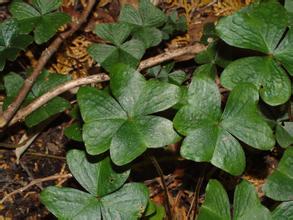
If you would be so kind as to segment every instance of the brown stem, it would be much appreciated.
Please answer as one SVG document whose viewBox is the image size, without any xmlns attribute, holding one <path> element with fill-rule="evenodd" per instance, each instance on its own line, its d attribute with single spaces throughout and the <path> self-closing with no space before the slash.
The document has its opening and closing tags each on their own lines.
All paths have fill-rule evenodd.
<svg viewBox="0 0 293 220">
<path fill-rule="evenodd" d="M 41 157 L 50 158 L 60 160 L 66 160 L 66 159 L 65 157 L 53 155 L 41 153 L 31 152 L 26 152 L 26 155 L 30 156 Z"/>
<path fill-rule="evenodd" d="M 202 44 L 196 43 L 196 44 L 173 50 L 167 51 L 166 52 L 161 54 L 154 57 L 152 57 L 142 61 L 139 66 L 138 69 L 139 71 L 153 66 L 157 65 L 166 61 L 168 61 L 184 55 L 194 55 L 199 53 L 205 50 L 207 47 Z"/>
<path fill-rule="evenodd" d="M 197 205 L 198 201 L 199 195 L 202 183 L 203 183 L 204 178 L 202 175 L 198 180 L 196 186 L 193 199 L 192 200 L 189 210 L 187 214 L 187 218 L 188 220 L 190 215 L 191 216 L 190 219 L 194 219 L 195 214 L 196 216 L 197 209 L 198 203 Z M 193 215 L 192 213 L 193 210 Z M 194 206 L 194 210 L 193 208 Z"/>
<path fill-rule="evenodd" d="M 39 97 L 25 107 L 19 110 L 13 119 L 9 122 L 9 126 L 13 125 L 14 124 L 19 121 L 21 121 L 27 116 L 40 107 L 55 97 L 71 89 L 82 85 L 94 83 L 108 81 L 110 77 L 105 74 L 95 74 L 97 75 L 92 75 L 87 77 L 81 78 L 67 82 L 56 87 L 51 90 L 43 95 Z"/>
<path fill-rule="evenodd" d="M 52 56 L 58 49 L 64 41 L 66 39 L 71 36 L 86 22 L 89 15 L 92 9 L 96 2 L 95 0 L 89 0 L 87 6 L 81 15 L 80 20 L 71 23 L 71 29 L 58 35 L 54 40 L 42 53 L 37 63 L 37 65 L 30 76 L 25 80 L 23 85 L 18 95 L 12 103 L 8 106 L 7 110 L 3 112 L 0 116 L 0 128 L 5 127 L 12 118 L 20 106 L 33 85 L 39 75 L 49 60 Z"/>
<path fill-rule="evenodd" d="M 28 185 L 25 186 L 13 191 L 5 196 L 0 200 L 0 204 L 3 204 L 4 202 L 5 201 L 12 196 L 18 193 L 21 193 L 31 187 L 35 185 L 43 182 L 55 180 L 60 179 L 65 179 L 70 178 L 73 176 L 70 174 L 57 174 L 59 175 L 54 175 L 42 178 L 35 179 L 31 181 Z"/>
<path fill-rule="evenodd" d="M 149 157 L 160 177 L 164 190 L 164 196 L 166 211 L 167 215 L 169 220 L 172 220 L 172 215 L 170 202 L 168 190 L 167 186 L 165 181 L 163 172 L 159 164 L 154 156 L 149 156 Z"/>
</svg>

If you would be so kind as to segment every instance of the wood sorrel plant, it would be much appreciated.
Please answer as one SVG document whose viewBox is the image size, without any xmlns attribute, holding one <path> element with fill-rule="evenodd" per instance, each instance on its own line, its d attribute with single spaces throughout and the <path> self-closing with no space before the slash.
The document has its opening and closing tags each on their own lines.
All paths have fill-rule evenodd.
<svg viewBox="0 0 293 220">
<path fill-rule="evenodd" d="M 205 51 L 196 56 L 195 61 L 202 65 L 197 67 L 191 78 L 181 70 L 174 70 L 174 63 L 148 68 L 145 75 L 136 70 L 147 50 L 158 45 L 174 33 L 185 29 L 180 29 L 183 20 L 175 14 L 166 15 L 147 0 L 141 0 L 137 9 L 128 5 L 123 6 L 117 23 L 97 25 L 94 32 L 107 43 L 92 44 L 87 51 L 108 74 L 97 77 L 82 83 L 70 81 L 70 77 L 41 71 L 48 60 L 61 44 L 62 40 L 72 35 L 82 25 L 72 23 L 69 31 L 54 40 L 48 50 L 42 54 L 37 67 L 33 71 L 27 70 L 25 81 L 18 73 L 9 73 L 4 76 L 4 84 L 6 96 L 1 124 L 9 123 L 9 118 L 17 108 L 14 99 L 20 97 L 18 103 L 25 107 L 33 104 L 55 89 L 73 83 L 74 87 L 110 79 L 109 86 L 103 89 L 87 86 L 81 87 L 76 94 L 77 103 L 73 108 L 69 101 L 60 97 L 50 97 L 46 104 L 25 117 L 25 124 L 29 127 L 33 127 L 47 120 L 54 115 L 72 107 L 71 115 L 75 122 L 65 133 L 85 149 L 79 150 L 73 149 L 67 152 L 66 160 L 70 171 L 83 189 L 79 190 L 67 187 L 48 187 L 41 192 L 41 202 L 59 219 L 163 219 L 165 215 L 164 208 L 149 199 L 148 190 L 142 183 L 127 182 L 130 174 L 130 170 L 136 159 L 150 149 L 161 148 L 181 141 L 180 154 L 183 158 L 197 162 L 207 162 L 233 176 L 241 176 L 246 168 L 246 149 L 268 152 L 278 144 L 283 149 L 284 153 L 277 168 L 267 179 L 263 189 L 266 196 L 282 203 L 270 210 L 261 204 L 253 185 L 243 179 L 237 186 L 234 194 L 233 205 L 230 205 L 229 196 L 221 183 L 217 180 L 209 180 L 206 190 L 204 202 L 199 210 L 198 219 L 202 220 L 219 219 L 293 219 L 293 154 L 292 150 L 293 136 L 292 118 L 290 114 L 282 114 L 273 120 L 265 117 L 260 110 L 259 103 L 269 109 L 273 106 L 286 107 L 291 104 L 291 77 L 293 73 L 293 61 L 292 4 L 285 0 L 285 7 L 275 0 L 259 1 L 227 17 L 222 18 L 215 27 L 219 39 Z M 61 1 L 33 0 L 31 4 L 21 1 L 12 1 L 10 8 L 12 17 L 0 24 L 0 70 L 4 69 L 6 60 L 13 61 L 17 56 L 19 51 L 24 50 L 31 43 L 43 44 L 54 36 L 59 27 L 69 22 L 69 16 L 59 11 Z M 216 44 L 222 40 L 230 46 L 257 51 L 258 56 L 242 57 L 230 62 L 221 57 Z M 225 102 L 215 80 L 221 69 L 217 66 L 223 67 L 219 83 L 230 92 Z M 96 1 L 90 1 L 84 13 L 85 20 Z M 161 114 L 171 108 L 176 112 L 172 122 L 172 114 Z"/>
</svg>

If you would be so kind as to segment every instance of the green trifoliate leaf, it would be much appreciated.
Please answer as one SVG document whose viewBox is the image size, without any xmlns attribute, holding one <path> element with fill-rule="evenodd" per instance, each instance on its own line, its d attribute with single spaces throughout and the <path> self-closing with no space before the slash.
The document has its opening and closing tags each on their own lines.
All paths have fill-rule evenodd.
<svg viewBox="0 0 293 220">
<path fill-rule="evenodd" d="M 275 200 L 280 201 L 288 201 L 293 200 L 293 165 L 292 161 L 293 155 L 293 148 L 288 148 L 285 152 L 276 170 L 268 177 L 266 182 L 263 188 L 265 195 Z"/>
<path fill-rule="evenodd" d="M 200 209 L 199 213 L 198 220 L 207 220 L 211 219 L 218 220 L 229 220 L 231 219 L 230 212 L 230 205 L 228 196 L 223 186 L 216 180 L 210 180 L 207 186 L 205 194 L 205 200 L 203 204 Z"/>
<path fill-rule="evenodd" d="M 81 123 L 76 122 L 72 124 L 68 127 L 64 129 L 64 135 L 69 138 L 75 141 L 82 142 L 82 128 L 80 124 Z"/>
<path fill-rule="evenodd" d="M 137 11 L 133 6 L 129 5 L 125 5 L 122 9 L 119 17 L 119 21 L 127 24 L 133 27 L 132 32 L 133 37 L 140 40 L 144 42 L 145 48 L 147 48 L 158 45 L 162 39 L 163 35 L 161 31 L 156 27 L 163 25 L 166 20 L 166 16 L 161 10 L 157 8 L 148 0 L 141 0 Z"/>
<path fill-rule="evenodd" d="M 291 0 L 285 0 L 285 6 L 284 4 L 285 9 L 289 12 L 292 12 L 293 14 L 293 1 Z"/>
<path fill-rule="evenodd" d="M 111 78 L 110 85 L 112 92 L 114 96 L 118 101 L 122 107 L 127 113 L 129 117 L 135 117 L 135 116 L 151 114 L 168 109 L 169 108 L 176 104 L 180 97 L 180 92 L 178 87 L 172 84 L 161 82 L 156 80 L 152 80 L 146 81 L 143 76 L 134 70 L 134 69 L 124 65 L 116 65 L 115 72 L 111 73 Z"/>
<path fill-rule="evenodd" d="M 217 47 L 217 42 L 210 44 L 208 48 L 204 51 L 196 55 L 195 60 L 197 63 L 202 64 L 208 64 L 217 65 L 224 68 L 225 67 L 231 62 L 231 61 L 227 59 L 220 56 L 218 52 L 219 50 L 218 45 Z"/>
<path fill-rule="evenodd" d="M 62 0 L 33 0 L 32 3 L 33 6 L 42 14 L 46 14 L 53 11 L 57 10 L 62 4 Z"/>
<path fill-rule="evenodd" d="M 132 34 L 134 39 L 136 39 L 142 41 L 144 44 L 145 48 L 147 48 L 158 45 L 162 40 L 163 36 L 163 33 L 159 30 L 157 28 L 147 27 L 142 28 L 144 29 L 139 29 L 137 30 Z"/>
<path fill-rule="evenodd" d="M 181 154 L 184 158 L 195 161 L 200 162 L 204 161 L 211 162 L 215 166 L 233 175 L 240 175 L 243 171 L 245 167 L 245 156 L 240 144 L 230 133 L 212 124 L 207 123 L 205 126 L 203 125 L 197 129 L 189 133 L 185 139 L 181 148 Z"/>
<path fill-rule="evenodd" d="M 172 72 L 168 75 L 168 80 L 169 82 L 177 85 L 181 85 L 186 79 L 186 73 L 183 71 L 180 70 Z"/>
<path fill-rule="evenodd" d="M 290 202 L 284 202 L 280 204 L 277 208 L 275 208 L 272 214 L 272 216 L 273 220 L 288 220 L 292 219 L 293 215 L 293 201 L 288 201 Z"/>
<path fill-rule="evenodd" d="M 257 105 L 258 99 L 258 93 L 256 88 L 251 84 L 241 84 L 234 88 L 230 94 L 223 114 L 221 118 L 221 127 L 225 128 L 229 132 L 236 137 L 245 143 L 257 149 L 264 150 L 270 150 L 274 146 L 275 142 L 272 131 L 270 127 L 261 115 L 259 111 Z"/>
<path fill-rule="evenodd" d="M 190 131 L 195 129 L 199 127 L 203 124 L 210 123 L 211 124 L 219 119 L 221 112 L 220 108 L 221 104 L 220 94 L 216 85 L 213 80 L 210 76 L 211 75 L 209 66 L 204 65 L 199 67 L 196 71 L 188 90 L 188 104 L 182 107 L 176 115 L 174 121 L 174 126 L 181 134 L 186 135 Z"/>
<path fill-rule="evenodd" d="M 144 185 L 136 183 L 130 183 L 125 185 L 115 192 L 105 196 L 98 198 L 94 195 L 70 188 L 49 187 L 42 191 L 41 196 L 41 201 L 57 218 L 62 219 L 121 219 L 134 220 L 140 218 L 144 211 L 148 201 L 148 194 L 147 189 Z"/>
<path fill-rule="evenodd" d="M 115 67 L 115 72 L 111 73 L 110 87 L 114 98 L 108 93 L 97 90 L 93 88 L 85 87 L 80 89 L 77 96 L 82 117 L 85 123 L 83 126 L 83 138 L 88 153 L 93 154 L 99 154 L 109 149 L 111 158 L 116 165 L 123 165 L 129 163 L 144 152 L 148 148 L 154 148 L 161 147 L 176 142 L 179 137 L 173 129 L 172 121 L 156 116 L 149 115 L 166 109 L 171 107 L 177 103 L 180 97 L 180 89 L 174 85 L 153 80 L 146 81 L 142 75 L 130 67 L 123 65 L 119 65 Z"/>
<path fill-rule="evenodd" d="M 93 44 L 89 47 L 88 51 L 91 56 L 104 68 L 108 71 L 111 71 L 113 67 L 114 66 L 118 63 L 124 63 L 134 68 L 135 68 L 139 65 L 140 60 L 144 54 L 145 50 L 144 46 L 142 42 L 138 40 L 133 39 L 131 40 L 126 42 L 118 46 L 109 45 L 105 44 Z"/>
<path fill-rule="evenodd" d="M 269 210 L 261 204 L 254 186 L 245 180 L 243 180 L 239 185 L 238 184 L 234 193 L 234 205 L 233 203 L 234 218 L 238 220 L 248 220 L 246 219 L 256 220 L 260 219 L 267 220 L 271 220 L 271 214 Z"/>
<path fill-rule="evenodd" d="M 24 79 L 19 75 L 15 73 L 10 73 L 6 75 L 5 76 L 3 80 L 4 80 L 4 85 L 6 93 L 6 98 L 9 99 L 11 98 L 12 99 L 18 95 L 18 92 L 21 88 L 24 81 Z M 4 106 L 5 110 L 7 108 L 9 104 L 8 103 L 6 104 L 4 100 Z"/>
<path fill-rule="evenodd" d="M 60 219 L 95 219 L 100 220 L 102 219 L 101 212 L 101 202 L 93 195 L 71 188 L 63 188 L 50 186 L 43 190 L 40 195 L 41 202 L 45 205 L 50 212 Z"/>
<path fill-rule="evenodd" d="M 26 47 L 33 41 L 32 37 L 28 35 L 24 35 L 19 33 L 19 26 L 15 20 L 9 19 L 0 24 L 0 71 L 4 70 L 6 60 L 14 61 L 21 50 L 25 50 Z"/>
<path fill-rule="evenodd" d="M 174 63 L 170 63 L 164 66 L 159 65 L 151 68 L 147 70 L 148 75 L 149 75 L 156 78 L 157 79 L 164 82 L 168 82 L 179 86 L 180 85 L 186 80 L 186 74 L 184 71 L 178 70 L 172 72 L 173 66 L 174 68 Z"/>
<path fill-rule="evenodd" d="M 28 127 L 32 127 L 38 125 L 38 124 L 54 115 L 64 111 L 67 109 L 69 109 L 71 106 L 69 102 L 63 98 L 59 97 L 56 97 L 41 107 L 37 109 L 25 118 L 25 123 Z"/>
<path fill-rule="evenodd" d="M 216 27 L 216 29 L 221 39 L 222 39 L 227 43 L 233 46 L 249 49 L 256 50 L 265 53 L 272 53 L 278 44 L 287 26 L 287 15 L 286 11 L 283 6 L 276 1 L 269 1 L 269 2 L 257 4 L 253 4 L 237 12 L 230 16 L 221 19 Z"/>
<path fill-rule="evenodd" d="M 60 12 L 55 12 L 53 13 L 47 14 L 42 16 L 39 21 L 39 23 L 35 28 L 34 33 L 34 37 L 37 44 L 41 44 L 47 41 L 52 37 L 53 37 L 56 32 L 57 32 L 58 28 L 67 23 L 70 21 L 70 17 L 64 13 Z"/>
<path fill-rule="evenodd" d="M 41 14 L 39 11 L 32 6 L 24 2 L 20 1 L 13 1 L 10 6 L 10 11 L 14 18 L 19 22 L 20 26 L 20 31 L 24 33 L 28 33 L 32 31 L 34 27 L 38 22 L 39 17 L 40 19 Z"/>
<path fill-rule="evenodd" d="M 164 206 L 156 204 L 155 203 L 156 208 L 156 212 L 149 216 L 148 217 L 149 220 L 162 220 L 164 219 L 166 215 Z"/>
<path fill-rule="evenodd" d="M 221 117 L 221 105 L 220 94 L 216 85 L 210 77 L 210 73 L 211 69 L 207 68 L 209 66 L 203 66 L 196 72 L 188 91 L 188 104 L 184 106 L 179 110 L 174 119 L 174 127 L 182 134 L 187 136 L 183 142 L 181 149 L 181 155 L 185 158 L 199 162 L 209 162 L 233 175 L 240 175 L 243 171 L 245 167 L 245 156 L 240 144 L 235 138 L 236 137 L 245 143 L 255 148 L 263 150 L 267 150 L 272 148 L 274 144 L 273 134 L 271 129 L 262 117 L 257 109 L 258 95 L 257 89 L 251 84 L 241 84 L 232 90 L 227 102 L 224 112 Z"/>
<path fill-rule="evenodd" d="M 246 181 L 242 181 L 236 188 L 234 195 L 233 214 L 233 219 L 238 220 L 245 220 L 249 219 L 256 220 L 261 219 L 268 220 L 272 219 L 270 211 L 261 204 L 258 197 L 254 187 Z M 221 184 L 216 180 L 210 180 L 207 187 L 205 200 L 199 212 L 198 220 L 207 220 L 211 219 L 220 220 L 231 220 L 230 210 L 230 206 L 228 196 L 225 190 Z"/>
<path fill-rule="evenodd" d="M 13 16 L 18 22 L 20 25 L 20 31 L 23 33 L 28 33 L 34 30 L 34 38 L 37 44 L 41 44 L 49 40 L 57 31 L 59 27 L 65 24 L 70 21 L 70 17 L 67 14 L 59 12 L 55 12 L 60 6 L 62 2 L 61 0 L 34 0 L 31 5 L 21 1 L 14 1 L 10 6 L 10 11 Z"/>
<path fill-rule="evenodd" d="M 121 45 L 128 37 L 131 31 L 131 27 L 127 24 L 123 23 L 119 23 L 109 24 L 104 23 L 102 24 L 98 24 L 96 27 L 94 32 L 100 37 L 103 39 L 108 41 L 117 46 Z"/>
<path fill-rule="evenodd" d="M 78 102 L 83 119 L 85 123 L 83 126 L 83 131 L 82 135 L 88 153 L 93 154 L 99 154 L 104 152 L 108 150 L 110 146 L 111 140 L 113 136 L 121 126 L 127 119 L 127 115 L 118 103 L 108 93 L 104 91 L 100 91 L 94 88 L 89 87 L 85 87 L 80 89 L 77 96 Z"/>
<path fill-rule="evenodd" d="M 175 10 L 168 15 L 165 25 L 161 29 L 163 32 L 163 38 L 164 40 L 168 40 L 172 34 L 179 32 L 186 32 L 187 30 L 187 22 L 185 16 L 181 15 L 179 16 L 177 11 Z"/>
<path fill-rule="evenodd" d="M 139 4 L 139 12 L 141 16 L 144 26 L 155 27 L 160 27 L 166 20 L 166 16 L 163 11 L 156 7 L 148 0 L 141 0 Z"/>
<path fill-rule="evenodd" d="M 144 217 L 149 216 L 155 213 L 156 211 L 156 204 L 150 199 L 148 202 L 144 215 Z"/>
<path fill-rule="evenodd" d="M 246 83 L 248 82 L 253 84 L 259 89 L 260 95 L 264 101 L 268 104 L 273 106 L 283 104 L 290 98 L 291 94 L 291 84 L 290 80 L 287 75 L 281 67 L 272 58 L 266 57 L 249 57 L 239 59 L 233 62 L 226 67 L 221 76 L 221 82 L 223 86 L 229 89 L 233 89 L 237 85 L 240 83 Z"/>
<path fill-rule="evenodd" d="M 31 18 L 40 16 L 41 14 L 39 11 L 29 4 L 26 3 L 22 1 L 13 1 L 10 6 L 10 12 L 14 14 L 13 16 L 17 19 L 20 20 L 27 19 L 31 19 Z"/>
<path fill-rule="evenodd" d="M 84 151 L 80 150 L 72 150 L 68 152 L 66 157 L 69 168 L 71 172 L 78 182 L 89 192 L 93 195 L 100 197 L 113 192 L 122 186 L 125 182 L 129 176 L 130 170 L 126 171 L 119 171 L 118 168 L 112 165 L 109 157 L 104 158 L 100 159 L 88 156 Z"/>
<path fill-rule="evenodd" d="M 284 122 L 284 124 L 277 124 L 276 129 L 276 139 L 280 146 L 284 148 L 286 148 L 293 144 L 293 122 Z"/>
<path fill-rule="evenodd" d="M 273 54 L 276 59 L 282 64 L 291 76 L 293 75 L 293 60 L 292 56 L 293 50 L 293 30 L 291 29 L 290 29 L 280 44 L 276 49 Z"/>
<path fill-rule="evenodd" d="M 52 213 L 57 217 L 63 219 L 138 219 L 144 212 L 148 202 L 148 190 L 144 185 L 135 183 L 124 184 L 129 175 L 129 171 L 119 171 L 117 167 L 113 166 L 109 157 L 104 158 L 98 157 L 91 157 L 80 150 L 70 150 L 67 155 L 67 160 L 69 168 L 73 175 L 77 180 L 89 193 L 84 192 L 70 188 L 49 187 L 42 191 L 41 196 L 41 200 Z"/>
<path fill-rule="evenodd" d="M 113 193 L 102 198 L 101 201 L 103 206 L 101 207 L 103 219 L 118 219 L 133 220 L 140 219 L 144 212 L 148 202 L 148 190 L 143 184 L 135 183 L 129 183 L 124 185 L 121 189 Z"/>
<path fill-rule="evenodd" d="M 28 127 L 31 127 L 36 125 L 54 115 L 65 110 L 66 109 L 70 108 L 70 103 L 66 100 L 60 97 L 56 97 L 39 108 L 26 117 L 25 122 Z M 71 78 L 70 77 L 57 74 L 53 74 L 46 71 L 44 71 L 38 78 L 32 88 L 30 92 L 24 101 L 24 106 L 32 102 L 33 100 L 54 88 L 58 85 L 67 81 Z M 4 108 L 7 108 L 8 106 L 14 99 L 17 96 L 20 89 L 24 82 L 24 80 L 20 76 L 15 73 L 10 73 L 4 77 L 4 84 L 6 91 L 7 98 L 4 103 Z"/>
<path fill-rule="evenodd" d="M 155 214 L 149 217 L 149 220 L 163 220 L 166 216 L 165 208 L 161 205 L 157 207 L 157 210 Z"/>
<path fill-rule="evenodd" d="M 130 162 L 134 159 L 140 155 L 148 148 L 157 148 L 162 147 L 171 143 L 175 143 L 179 138 L 173 128 L 172 122 L 167 119 L 161 117 L 155 116 L 140 116 L 127 121 L 122 125 L 114 136 L 111 142 L 110 150 L 110 154 L 113 161 L 118 165 L 123 165 Z"/>
</svg>

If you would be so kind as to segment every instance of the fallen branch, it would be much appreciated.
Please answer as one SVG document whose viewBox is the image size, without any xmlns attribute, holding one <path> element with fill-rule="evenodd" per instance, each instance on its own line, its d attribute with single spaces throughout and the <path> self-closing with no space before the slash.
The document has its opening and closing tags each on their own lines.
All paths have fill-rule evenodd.
<svg viewBox="0 0 293 220">
<path fill-rule="evenodd" d="M 3 112 L 0 116 L 0 128 L 5 127 L 15 114 L 18 109 L 27 95 L 37 78 L 45 66 L 52 56 L 58 49 L 64 41 L 66 39 L 71 36 L 86 22 L 89 15 L 92 9 L 96 2 L 95 0 L 89 0 L 87 6 L 81 15 L 80 20 L 71 23 L 71 27 L 69 31 L 64 32 L 57 36 L 53 42 L 43 51 L 37 63 L 37 65 L 30 76 L 25 80 L 23 85 L 19 93 L 13 102 L 8 106 L 7 110 Z"/>
<path fill-rule="evenodd" d="M 70 174 L 61 174 L 57 175 L 54 175 L 42 178 L 35 179 L 33 180 L 27 185 L 18 189 L 13 191 L 5 196 L 1 199 L 0 204 L 2 204 L 9 198 L 18 193 L 22 193 L 22 192 L 35 185 L 43 182 L 55 180 L 62 179 L 67 179 L 72 177 L 72 175 Z"/>
<path fill-rule="evenodd" d="M 95 74 L 97 75 L 92 75 L 87 77 L 81 78 L 67 82 L 56 87 L 51 90 L 43 95 L 39 97 L 25 107 L 19 110 L 12 120 L 9 122 L 9 126 L 10 126 L 16 123 L 16 122 L 24 120 L 27 116 L 37 109 L 45 104 L 52 99 L 61 94 L 69 90 L 82 85 L 107 81 L 110 79 L 108 75 L 104 74 Z"/>
<path fill-rule="evenodd" d="M 139 71 L 147 68 L 152 67 L 159 64 L 167 61 L 172 60 L 181 56 L 186 55 L 191 55 L 193 56 L 205 50 L 207 47 L 202 44 L 196 43 L 196 44 L 173 50 L 167 51 L 166 52 L 161 54 L 147 59 L 142 61 L 139 66 L 138 69 Z"/>
</svg>

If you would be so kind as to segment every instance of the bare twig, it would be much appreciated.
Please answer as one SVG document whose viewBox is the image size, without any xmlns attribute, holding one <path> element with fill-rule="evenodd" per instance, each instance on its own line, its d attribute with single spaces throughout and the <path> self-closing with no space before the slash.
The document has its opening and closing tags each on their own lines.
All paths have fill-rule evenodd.
<svg viewBox="0 0 293 220">
<path fill-rule="evenodd" d="M 31 152 L 27 152 L 26 155 L 29 156 L 42 157 L 55 159 L 62 160 L 66 160 L 66 159 L 65 157 L 53 155 L 41 153 Z"/>
<path fill-rule="evenodd" d="M 0 200 L 0 204 L 2 204 L 9 198 L 18 193 L 21 193 L 31 187 L 35 185 L 43 182 L 56 180 L 61 179 L 67 179 L 72 177 L 72 175 L 70 174 L 61 174 L 63 175 L 57 174 L 59 175 L 54 175 L 42 178 L 35 179 L 33 180 L 27 185 L 18 189 L 13 191 L 5 196 Z"/>
<path fill-rule="evenodd" d="M 162 185 L 163 185 L 164 191 L 164 197 L 166 209 L 166 213 L 168 217 L 169 220 L 172 220 L 172 215 L 170 202 L 168 190 L 165 180 L 163 172 L 158 162 L 154 156 L 149 156 L 149 157 L 160 177 Z"/>
<path fill-rule="evenodd" d="M 166 61 L 172 60 L 181 56 L 186 55 L 194 55 L 199 53 L 205 50 L 207 47 L 202 44 L 196 43 L 196 44 L 173 50 L 167 51 L 166 52 L 161 54 L 147 59 L 142 61 L 139 66 L 138 69 L 139 71 L 153 66 L 157 65 Z"/>
<path fill-rule="evenodd" d="M 57 36 L 51 44 L 42 52 L 41 56 L 38 61 L 36 66 L 31 75 L 25 80 L 23 85 L 19 93 L 13 102 L 8 106 L 7 110 L 3 112 L 0 116 L 0 128 L 5 127 L 12 118 L 20 106 L 36 80 L 39 75 L 44 67 L 53 55 L 58 49 L 64 41 L 66 39 L 74 34 L 78 30 L 79 30 L 83 23 L 85 23 L 92 9 L 96 2 L 95 0 L 89 0 L 87 6 L 81 15 L 79 20 L 71 23 L 71 27 L 69 31 L 64 32 Z"/>
<path fill-rule="evenodd" d="M 198 200 L 201 187 L 202 184 L 204 179 L 204 176 L 200 176 L 202 177 L 199 177 L 197 182 L 193 198 L 189 209 L 187 215 L 187 219 L 194 219 L 194 215 L 196 215 L 197 209 L 198 203 L 197 205 Z M 193 210 L 193 215 L 192 213 Z M 194 206 L 194 210 L 193 208 Z"/>
<path fill-rule="evenodd" d="M 54 88 L 48 92 L 41 96 L 36 99 L 28 105 L 25 107 L 19 110 L 15 116 L 10 122 L 9 124 L 10 126 L 14 124 L 19 121 L 21 121 L 27 116 L 40 107 L 55 97 L 71 89 L 82 85 L 94 83 L 108 81 L 110 77 L 105 74 L 95 74 L 97 75 L 92 75 L 87 77 L 81 78 L 67 82 L 58 86 L 58 87 Z"/>
</svg>

